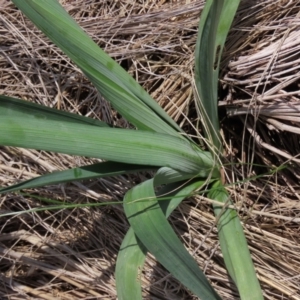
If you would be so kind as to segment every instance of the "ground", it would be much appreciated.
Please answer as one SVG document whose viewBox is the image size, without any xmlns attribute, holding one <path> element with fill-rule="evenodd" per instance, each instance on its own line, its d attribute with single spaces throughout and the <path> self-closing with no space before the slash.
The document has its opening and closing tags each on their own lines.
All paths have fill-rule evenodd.
<svg viewBox="0 0 300 300">
<path fill-rule="evenodd" d="M 240 214 L 256 269 L 266 299 L 300 299 L 299 180 L 299 54 L 299 16 L 300 0 L 242 1 L 225 47 L 220 77 L 219 99 L 222 134 L 226 151 L 224 164 L 228 189 Z M 101 207 L 35 211 L 44 205 L 40 198 L 60 200 L 66 203 L 94 203 L 120 201 L 128 189 L 148 176 L 144 174 L 58 185 L 1 196 L 0 271 L 0 299 L 116 299 L 114 272 L 116 255 L 128 227 L 121 205 L 109 205 Z M 199 0 L 95 1 L 64 0 L 60 2 L 92 38 L 139 81 L 168 113 L 192 136 L 199 134 L 195 130 L 197 119 L 194 106 L 193 57 L 199 17 L 205 1 Z M 20 13 L 11 2 L 1 0 L 0 73 L 0 93 L 98 119 L 120 126 L 129 126 L 97 92 L 76 66 Z M 227 275 L 219 247 L 214 217 L 209 200 L 202 196 L 196 196 L 183 202 L 169 220 L 223 299 L 238 299 L 237 292 Z M 49 172 L 88 164 L 97 160 L 31 150 L 0 147 L 0 186 L 5 186 Z M 195 299 L 167 273 L 150 255 L 142 276 L 145 299 Z"/>
</svg>

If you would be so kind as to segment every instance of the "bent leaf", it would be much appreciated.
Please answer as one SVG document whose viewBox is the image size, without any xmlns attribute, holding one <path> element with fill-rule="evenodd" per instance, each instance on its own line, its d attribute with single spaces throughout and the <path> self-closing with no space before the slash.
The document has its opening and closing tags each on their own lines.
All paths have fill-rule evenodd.
<svg viewBox="0 0 300 300">
<path fill-rule="evenodd" d="M 124 202 L 124 207 L 126 215 L 135 233 L 143 244 L 169 272 L 183 284 L 199 297 L 203 299 L 221 299 L 211 286 L 205 276 L 199 268 L 196 262 L 188 252 L 174 232 L 163 213 L 154 193 L 153 179 L 142 183 L 132 189 L 125 195 Z"/>
<path fill-rule="evenodd" d="M 116 282 L 118 298 L 120 300 L 142 299 L 141 288 L 141 276 L 144 264 L 146 258 L 147 250 L 136 236 L 132 228 L 130 228 L 126 234 L 119 251 L 116 266 Z M 174 209 L 180 204 L 182 200 L 189 196 L 192 192 L 204 185 L 202 181 L 198 181 L 187 185 L 182 184 L 180 191 L 178 188 L 178 184 L 170 184 L 164 187 L 160 192 L 163 196 L 167 196 L 171 199 L 158 201 L 167 219 Z"/>
</svg>

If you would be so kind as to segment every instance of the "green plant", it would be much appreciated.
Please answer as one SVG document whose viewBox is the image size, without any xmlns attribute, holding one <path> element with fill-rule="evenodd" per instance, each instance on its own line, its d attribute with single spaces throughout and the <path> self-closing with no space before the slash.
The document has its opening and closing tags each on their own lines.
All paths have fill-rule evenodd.
<svg viewBox="0 0 300 300">
<path fill-rule="evenodd" d="M 186 196 L 208 185 L 210 189 L 208 193 L 209 197 L 223 204 L 230 202 L 221 178 L 221 166 L 220 159 L 222 152 L 218 131 L 217 98 L 217 87 L 220 59 L 225 40 L 240 1 L 223 1 L 211 0 L 207 2 L 200 21 L 196 55 L 196 83 L 199 96 L 198 106 L 202 116 L 210 152 L 204 151 L 184 134 L 182 130 L 142 88 L 132 77 L 98 47 L 83 31 L 59 4 L 57 0 L 13 0 L 17 7 L 77 64 L 105 98 L 112 103 L 113 107 L 139 130 L 113 128 L 105 123 L 48 108 L 21 100 L 4 96 L 0 97 L 0 145 L 25 147 L 104 159 L 102 163 L 45 175 L 13 186 L 1 189 L 1 193 L 57 183 L 136 172 L 143 170 L 156 170 L 154 177 L 136 186 L 124 196 L 124 209 L 131 227 L 124 238 L 117 260 L 116 274 L 118 299 L 141 299 L 141 286 L 137 278 L 148 251 L 183 284 L 199 297 L 203 299 L 220 299 L 192 257 L 182 244 L 166 219 Z M 219 234 L 222 251 L 228 272 L 238 288 L 242 299 L 262 299 L 262 295 L 241 225 L 236 212 L 221 205 L 214 205 L 214 210 L 217 217 Z M 159 201 L 162 195 L 168 195 L 169 200 Z M 161 187 L 160 192 L 155 192 L 157 187 Z"/>
</svg>

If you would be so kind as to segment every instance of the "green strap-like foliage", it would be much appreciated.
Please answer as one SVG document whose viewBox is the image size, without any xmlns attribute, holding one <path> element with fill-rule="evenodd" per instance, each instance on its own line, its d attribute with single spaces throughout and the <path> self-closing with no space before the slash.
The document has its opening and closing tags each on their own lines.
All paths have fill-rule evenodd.
<svg viewBox="0 0 300 300">
<path fill-rule="evenodd" d="M 120 248 L 116 265 L 116 278 L 118 297 L 119 300 L 129 300 L 133 299 L 137 300 L 142 299 L 141 287 L 142 273 L 147 252 L 147 248 L 142 243 L 136 236 L 133 228 L 130 228 L 125 237 Z M 203 181 L 194 181 L 186 184 L 182 182 L 178 183 L 169 184 L 160 190 L 158 194 L 163 195 L 163 199 L 159 199 L 158 203 L 167 219 L 170 215 L 184 199 L 196 190 L 202 187 L 204 183 Z"/>
<path fill-rule="evenodd" d="M 141 286 L 136 282 L 139 269 L 143 266 L 146 252 L 150 252 L 183 284 L 202 299 L 220 299 L 192 257 L 187 251 L 172 229 L 166 218 L 189 192 L 203 184 L 205 180 L 216 183 L 208 196 L 225 204 L 229 196 L 219 180 L 220 174 L 215 162 L 222 151 L 219 136 L 219 124 L 217 110 L 218 75 L 221 55 L 228 32 L 239 3 L 237 0 L 208 0 L 200 20 L 196 54 L 196 82 L 200 100 L 198 106 L 203 115 L 206 136 L 210 141 L 211 153 L 203 151 L 183 135 L 180 128 L 130 75 L 96 45 L 68 14 L 56 0 L 12 0 L 32 21 L 41 30 L 76 63 L 107 100 L 111 102 L 115 109 L 139 130 L 132 130 L 113 128 L 105 123 L 47 108 L 14 98 L 0 96 L 0 145 L 23 147 L 100 158 L 108 161 L 92 166 L 79 168 L 47 175 L 1 190 L 3 192 L 73 180 L 108 176 L 161 167 L 154 178 L 138 185 L 126 194 L 124 202 L 124 209 L 132 227 L 125 238 L 118 261 L 117 272 L 118 292 L 121 299 L 141 299 Z M 255 273 L 241 224 L 235 211 L 226 209 L 224 211 L 215 205 L 214 210 L 217 217 L 220 242 L 228 272 L 238 287 L 242 299 L 262 299 L 262 294 Z M 169 191 L 174 187 L 176 191 L 168 203 L 157 196 L 154 188 L 165 185 L 161 191 Z M 127 276 L 131 276 L 128 280 L 122 281 Z"/>
<path fill-rule="evenodd" d="M 203 177 L 209 176 L 213 171 L 213 163 L 210 153 L 202 151 L 191 146 L 190 142 L 176 136 L 153 132 L 134 130 L 98 127 L 84 124 L 78 124 L 67 121 L 54 121 L 31 115 L 15 118 L 5 114 L 0 105 L 0 145 L 21 147 L 77 155 L 92 157 L 118 162 L 159 167 L 164 166 L 196 176 Z"/>
<path fill-rule="evenodd" d="M 195 58 L 196 62 L 195 71 L 195 78 L 197 90 L 200 98 L 197 103 L 204 123 L 205 135 L 210 142 L 211 152 L 214 157 L 218 156 L 222 156 L 222 147 L 219 132 L 218 103 L 218 81 L 220 61 L 226 38 L 235 14 L 241 0 L 208 0 L 203 11 L 200 19 Z M 237 286 L 240 294 L 241 299 L 247 300 L 251 299 L 256 300 L 263 299 L 262 292 L 257 278 L 244 233 L 237 212 L 231 209 L 222 208 L 214 204 L 214 212 L 217 218 L 218 223 L 218 233 L 222 252 L 227 269 L 231 277 Z M 208 195 L 211 199 L 216 200 L 224 204 L 232 204 L 224 187 L 220 181 L 217 181 Z"/>
<path fill-rule="evenodd" d="M 240 0 L 207 0 L 200 18 L 196 47 L 195 62 L 195 81 L 200 100 L 196 102 L 203 119 L 205 132 L 207 137 L 211 143 L 212 150 L 214 153 L 220 151 L 221 147 L 219 132 L 219 121 L 217 108 L 218 94 L 218 82 L 220 61 L 227 35 L 240 2 Z"/>
<path fill-rule="evenodd" d="M 70 169 L 62 171 L 57 171 L 24 181 L 23 182 L 0 189 L 0 194 L 17 191 L 24 189 L 29 189 L 44 186 L 84 180 L 114 176 L 125 174 L 134 173 L 144 171 L 156 170 L 157 168 L 149 166 L 136 165 L 132 165 L 123 163 L 111 162 L 103 162 L 94 164 Z"/>
<path fill-rule="evenodd" d="M 262 300 L 263 298 L 262 292 L 257 278 L 244 233 L 238 216 L 235 210 L 226 208 L 218 205 L 214 205 L 214 211 L 218 221 L 218 233 L 221 247 L 225 263 L 228 271 L 231 277 L 237 286 L 242 300 Z M 213 186 L 208 195 L 211 199 L 216 200 L 224 204 L 232 204 L 226 190 L 219 180 Z"/>
<path fill-rule="evenodd" d="M 130 190 L 126 195 L 124 201 L 124 209 L 129 222 L 138 238 L 142 243 L 170 273 L 199 297 L 202 299 L 211 299 L 216 300 L 220 298 L 211 286 L 205 276 L 199 268 L 196 262 L 188 252 L 174 232 L 167 220 L 156 198 L 154 190 L 154 184 L 153 179 L 144 182 Z M 128 297 L 124 299 L 133 299 Z M 141 264 L 144 261 L 140 260 Z"/>
<path fill-rule="evenodd" d="M 0 106 L 1 114 L 13 118 L 35 118 L 45 120 L 58 121 L 69 122 L 77 124 L 91 125 L 108 128 L 110 127 L 107 123 L 87 117 L 86 117 L 71 113 L 62 111 L 26 101 L 15 98 L 0 95 Z"/>
<path fill-rule="evenodd" d="M 115 109 L 125 118 L 139 129 L 171 134 L 176 134 L 176 131 L 182 131 L 179 127 L 155 101 L 151 97 L 122 67 L 106 54 L 80 27 L 63 8 L 57 0 L 11 0 L 41 31 L 42 31 L 62 50 L 78 65 L 83 72 L 91 81 L 106 100 L 110 101 Z"/>
</svg>

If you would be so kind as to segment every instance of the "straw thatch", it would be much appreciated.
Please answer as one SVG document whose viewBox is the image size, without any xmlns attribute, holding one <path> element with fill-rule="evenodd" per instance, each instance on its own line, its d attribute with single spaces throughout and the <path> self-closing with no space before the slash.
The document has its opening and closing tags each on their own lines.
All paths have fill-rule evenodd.
<svg viewBox="0 0 300 300">
<path fill-rule="evenodd" d="M 300 1 L 294 0 L 242 1 L 227 43 L 223 58 L 220 82 L 220 111 L 224 141 L 228 188 L 240 213 L 256 268 L 266 299 L 300 299 L 299 218 L 299 123 L 299 58 Z M 123 237 L 128 227 L 121 205 L 37 212 L 33 210 L 45 205 L 39 198 L 60 200 L 67 203 L 91 203 L 121 200 L 126 190 L 149 175 L 141 174 L 79 183 L 65 184 L 27 191 L 29 194 L 10 194 L 1 196 L 0 213 L 18 213 L 33 208 L 31 212 L 1 217 L 0 254 L 0 299 L 116 299 L 114 272 L 116 256 Z M 199 16 L 204 4 L 203 0 L 94 1 L 63 0 L 62 4 L 92 38 L 134 76 L 190 135 L 199 134 L 192 128 L 197 122 L 193 101 L 193 56 Z M 117 115 L 76 67 L 8 1 L 0 0 L 0 50 L 1 94 L 17 97 L 120 125 L 127 126 L 126 122 Z M 184 202 L 170 219 L 177 233 L 203 269 L 223 299 L 238 299 L 237 292 L 227 275 L 219 248 L 214 218 L 209 199 L 198 196 Z M 96 160 L 39 151 L 1 147 L 0 152 L 0 185 L 5 186 L 45 173 L 90 163 Z M 145 299 L 195 299 L 149 255 L 142 278 Z"/>
</svg>

